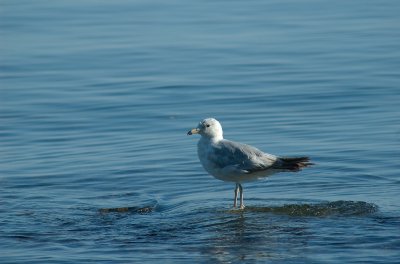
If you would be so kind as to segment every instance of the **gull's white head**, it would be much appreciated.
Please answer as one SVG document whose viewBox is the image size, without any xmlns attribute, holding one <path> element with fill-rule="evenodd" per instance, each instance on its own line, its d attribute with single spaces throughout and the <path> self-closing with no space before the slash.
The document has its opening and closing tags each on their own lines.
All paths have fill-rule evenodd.
<svg viewBox="0 0 400 264">
<path fill-rule="evenodd" d="M 219 140 L 223 139 L 223 132 L 221 124 L 215 119 L 213 118 L 206 118 L 198 124 L 197 128 L 192 129 L 186 134 L 190 135 L 195 134 L 199 134 L 203 137 L 209 138 L 210 139 Z"/>
</svg>

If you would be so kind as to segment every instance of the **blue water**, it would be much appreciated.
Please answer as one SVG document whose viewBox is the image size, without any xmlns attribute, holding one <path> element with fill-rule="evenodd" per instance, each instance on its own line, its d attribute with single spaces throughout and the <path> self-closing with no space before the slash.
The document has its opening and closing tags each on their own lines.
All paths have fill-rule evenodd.
<svg viewBox="0 0 400 264">
<path fill-rule="evenodd" d="M 0 263 L 109 263 L 154 262 L 181 263 L 398 263 L 400 259 L 400 180 L 399 169 L 400 147 L 400 1 L 311 1 L 260 1 L 87 1 L 22 1 L 2 0 L 0 7 Z M 215 117 L 223 124 L 225 138 L 254 145 L 264 151 L 285 156 L 308 155 L 317 165 L 298 173 L 282 173 L 259 182 L 244 184 L 246 210 L 232 210 L 234 185 L 218 181 L 205 173 L 198 160 L 196 150 L 197 138 L 185 134 L 205 117 Z"/>
</svg>

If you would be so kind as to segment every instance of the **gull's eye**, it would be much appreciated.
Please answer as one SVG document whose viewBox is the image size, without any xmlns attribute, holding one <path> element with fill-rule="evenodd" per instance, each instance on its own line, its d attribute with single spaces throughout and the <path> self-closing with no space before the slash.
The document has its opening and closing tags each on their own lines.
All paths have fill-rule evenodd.
<svg viewBox="0 0 400 264">
<path fill-rule="evenodd" d="M 210 127 L 209 123 L 208 125 L 207 123 L 206 127 Z"/>
</svg>

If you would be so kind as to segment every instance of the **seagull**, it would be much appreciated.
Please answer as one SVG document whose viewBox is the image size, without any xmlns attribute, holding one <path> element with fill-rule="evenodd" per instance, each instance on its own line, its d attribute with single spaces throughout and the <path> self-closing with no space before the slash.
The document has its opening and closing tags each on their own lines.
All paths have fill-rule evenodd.
<svg viewBox="0 0 400 264">
<path fill-rule="evenodd" d="M 199 159 L 203 167 L 206 171 L 217 179 L 227 182 L 232 182 L 236 184 L 234 191 L 234 203 L 233 207 L 237 208 L 237 199 L 240 192 L 240 209 L 244 209 L 242 183 L 254 181 L 271 175 L 280 172 L 297 172 L 306 167 L 314 164 L 310 162 L 309 157 L 281 157 L 266 153 L 252 146 L 245 144 L 224 139 L 222 127 L 219 121 L 213 118 L 206 118 L 200 122 L 196 128 L 190 130 L 187 135 L 199 134 L 201 137 L 198 142 L 197 149 Z"/>
</svg>

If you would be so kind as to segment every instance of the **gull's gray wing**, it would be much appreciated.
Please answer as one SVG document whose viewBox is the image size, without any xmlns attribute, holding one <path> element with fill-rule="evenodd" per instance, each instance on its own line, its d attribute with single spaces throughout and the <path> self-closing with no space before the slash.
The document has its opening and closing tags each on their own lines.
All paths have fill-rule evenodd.
<svg viewBox="0 0 400 264">
<path fill-rule="evenodd" d="M 235 167 L 235 169 L 242 171 L 245 173 L 251 173 L 259 171 L 265 170 L 273 166 L 277 159 L 277 157 L 273 155 L 265 153 L 256 148 L 249 145 L 244 144 L 237 142 L 226 140 L 220 140 L 217 144 L 213 145 L 213 150 L 209 158 L 215 165 L 222 169 L 228 167 Z"/>
</svg>

